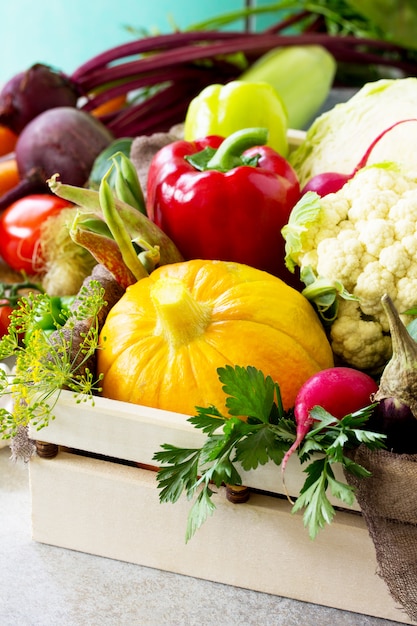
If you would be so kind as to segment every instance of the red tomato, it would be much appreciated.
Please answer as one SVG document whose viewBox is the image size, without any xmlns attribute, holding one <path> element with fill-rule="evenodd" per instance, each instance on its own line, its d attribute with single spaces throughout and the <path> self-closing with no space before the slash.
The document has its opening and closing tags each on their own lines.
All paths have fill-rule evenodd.
<svg viewBox="0 0 417 626">
<path fill-rule="evenodd" d="M 0 302 L 0 338 L 7 334 L 8 330 L 10 313 L 13 311 L 12 307 L 6 304 L 1 304 Z"/>
<path fill-rule="evenodd" d="M 0 217 L 0 253 L 6 263 L 13 269 L 17 271 L 23 271 L 30 275 L 38 272 L 40 260 L 38 254 L 41 224 L 50 216 L 59 213 L 64 207 L 73 206 L 69 202 L 56 196 L 45 194 L 33 194 L 24 197 L 11 204 Z"/>
</svg>

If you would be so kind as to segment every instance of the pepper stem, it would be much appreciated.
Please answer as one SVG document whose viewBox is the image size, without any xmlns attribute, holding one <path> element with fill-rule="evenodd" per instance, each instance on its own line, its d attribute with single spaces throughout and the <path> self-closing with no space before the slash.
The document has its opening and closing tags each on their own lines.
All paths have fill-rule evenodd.
<svg viewBox="0 0 417 626">
<path fill-rule="evenodd" d="M 237 131 L 225 139 L 207 164 L 206 169 L 213 169 L 225 172 L 242 165 L 242 153 L 249 148 L 255 146 L 265 145 L 268 137 L 268 128 L 256 127 L 244 129 Z"/>
</svg>

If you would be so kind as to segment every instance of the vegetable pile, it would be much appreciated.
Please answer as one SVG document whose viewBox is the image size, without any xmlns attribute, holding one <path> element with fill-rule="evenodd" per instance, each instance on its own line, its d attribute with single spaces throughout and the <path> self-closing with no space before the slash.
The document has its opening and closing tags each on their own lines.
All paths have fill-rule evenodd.
<svg viewBox="0 0 417 626">
<path fill-rule="evenodd" d="M 75 71 L 69 82 L 60 73 L 37 66 L 31 70 L 26 92 L 16 96 L 22 77 L 12 80 L 0 97 L 0 123 L 10 126 L 20 181 L 0 198 L 0 251 L 7 266 L 25 280 L 1 289 L 0 302 L 8 318 L 0 344 L 0 358 L 15 357 L 17 367 L 11 379 L 0 371 L 0 395 L 12 393 L 15 410 L 0 409 L 0 433 L 11 440 L 15 458 L 27 443 L 28 425 L 47 428 L 62 389 L 69 389 L 83 400 L 105 397 L 179 413 L 207 436 L 204 446 L 195 450 L 163 443 L 154 456 L 161 502 L 176 502 L 183 493 L 194 500 L 185 537 L 189 540 L 215 508 L 214 492 L 222 485 L 242 486 L 241 474 L 270 462 L 281 468 L 283 490 L 288 459 L 294 455 L 305 466 L 306 479 L 300 493 L 287 493 L 293 512 L 301 511 L 311 538 L 336 515 L 330 496 L 352 506 L 356 493 L 350 482 L 336 478 L 335 465 L 341 465 L 346 475 L 365 481 L 371 472 L 353 459 L 355 450 L 365 446 L 371 453 L 383 448 L 398 455 L 417 453 L 417 425 L 415 399 L 417 292 L 417 174 L 409 139 L 416 130 L 417 77 L 385 78 L 365 84 L 355 97 L 314 120 L 298 148 L 289 149 L 289 104 L 296 90 L 276 90 L 270 63 L 311 52 L 311 76 L 320 52 L 329 61 L 320 91 L 323 97 L 348 52 L 359 63 L 365 61 L 413 72 L 412 56 L 399 58 L 399 44 L 323 32 L 324 11 L 315 21 L 308 10 L 262 34 L 196 30 L 145 38 L 104 53 Z M 31 78 L 53 84 L 51 106 L 41 99 L 33 110 L 25 105 L 37 88 Z M 94 114 L 100 107 L 123 95 L 113 112 Z M 312 113 L 311 102 L 295 116 L 304 123 Z M 303 34 L 282 35 L 283 30 L 305 26 Z M 141 93 L 137 103 L 128 101 L 131 90 Z M 40 210 L 32 216 L 33 202 L 40 202 Z"/>
</svg>

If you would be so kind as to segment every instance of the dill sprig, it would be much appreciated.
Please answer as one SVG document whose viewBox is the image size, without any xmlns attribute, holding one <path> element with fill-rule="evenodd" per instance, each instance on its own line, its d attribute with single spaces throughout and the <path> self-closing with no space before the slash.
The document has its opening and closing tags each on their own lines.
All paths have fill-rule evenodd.
<svg viewBox="0 0 417 626">
<path fill-rule="evenodd" d="M 77 306 L 66 312 L 66 320 L 51 334 L 44 332 L 42 328 L 36 325 L 36 317 L 39 310 L 51 312 L 51 299 L 46 293 L 30 293 L 21 297 L 19 304 L 11 313 L 8 332 L 0 341 L 0 360 L 11 360 L 14 364 L 11 375 L 0 369 L 0 397 L 10 394 L 13 408 L 0 407 L 0 438 L 7 439 L 15 437 L 20 429 L 30 425 L 39 430 L 47 426 L 54 417 L 53 412 L 62 390 L 66 389 L 74 392 L 77 402 L 90 400 L 94 401 L 94 395 L 100 391 L 99 385 L 102 377 L 91 371 L 88 365 L 98 347 L 99 339 L 98 313 L 104 305 L 104 289 L 98 281 L 91 281 L 88 287 L 83 286 L 77 297 Z"/>
</svg>

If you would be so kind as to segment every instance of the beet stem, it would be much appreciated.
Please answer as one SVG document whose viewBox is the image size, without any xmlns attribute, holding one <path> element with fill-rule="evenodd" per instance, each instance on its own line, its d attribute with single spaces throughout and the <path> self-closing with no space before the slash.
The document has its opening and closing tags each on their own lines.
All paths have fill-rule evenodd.
<svg viewBox="0 0 417 626">
<path fill-rule="evenodd" d="M 179 63 L 190 62 L 238 52 L 251 52 L 255 51 L 260 55 L 274 47 L 297 45 L 323 45 L 337 58 L 348 50 L 351 57 L 374 63 L 394 65 L 415 70 L 415 64 L 397 63 L 374 54 L 355 51 L 355 48 L 366 46 L 384 50 L 395 50 L 399 48 L 391 43 L 351 36 L 334 36 L 323 33 L 316 33 L 296 35 L 271 35 L 260 33 L 254 33 L 249 35 L 232 36 L 229 40 L 217 42 L 209 45 L 185 46 L 168 50 L 110 67 L 102 68 L 83 74 L 76 74 L 77 83 L 87 92 L 91 91 L 101 85 L 147 71 L 154 71 L 161 68 L 165 69 Z"/>
<path fill-rule="evenodd" d="M 231 32 L 209 31 L 204 32 L 194 31 L 188 31 L 147 37 L 114 47 L 94 57 L 77 68 L 73 73 L 71 77 L 77 83 L 86 75 L 91 72 L 104 67 L 110 63 L 126 57 L 155 51 L 162 48 L 171 48 L 183 44 L 191 44 L 197 42 L 204 42 L 212 40 L 232 39 L 242 35 L 231 30 Z"/>
</svg>

